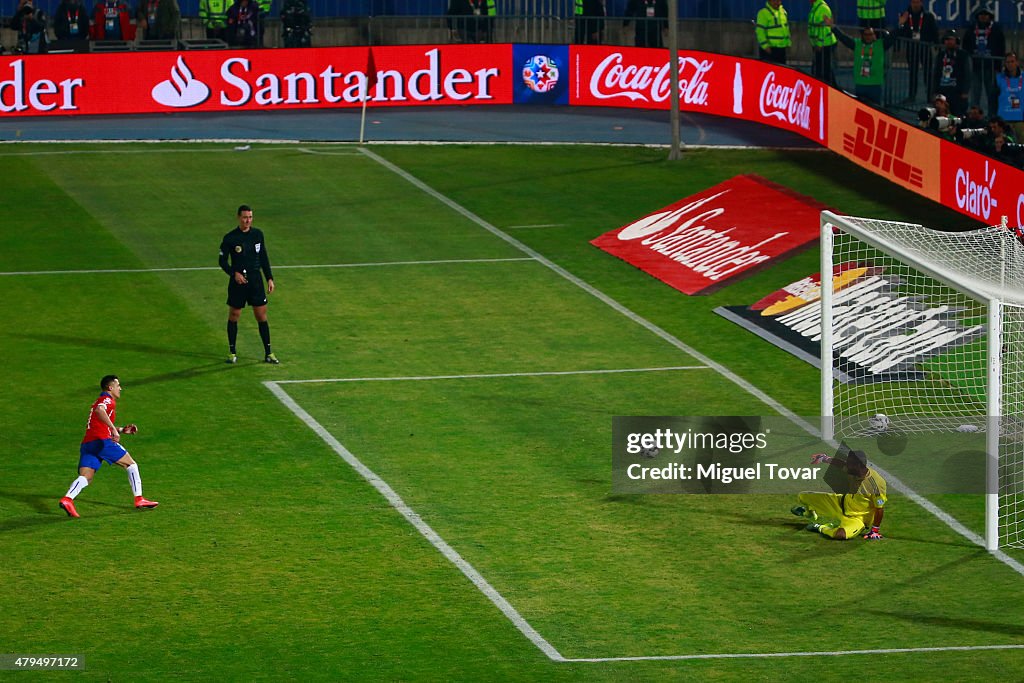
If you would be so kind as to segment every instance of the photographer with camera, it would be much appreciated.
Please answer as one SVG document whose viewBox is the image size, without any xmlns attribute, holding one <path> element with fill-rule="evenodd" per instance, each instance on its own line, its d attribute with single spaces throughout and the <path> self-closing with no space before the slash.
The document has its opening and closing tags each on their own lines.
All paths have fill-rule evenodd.
<svg viewBox="0 0 1024 683">
<path fill-rule="evenodd" d="M 918 113 L 919 127 L 929 131 L 944 139 L 951 141 L 956 141 L 957 127 L 963 123 L 964 118 L 951 115 L 946 95 L 938 94 L 933 98 L 932 105 L 920 109 Z"/>
<path fill-rule="evenodd" d="M 20 0 L 18 8 L 8 26 L 17 33 L 17 44 L 15 51 L 22 54 L 39 54 L 47 52 L 47 14 L 41 9 L 37 9 L 34 5 L 33 0 Z"/>
<path fill-rule="evenodd" d="M 990 119 L 987 127 L 981 128 L 959 128 L 955 134 L 956 140 L 966 146 L 1004 162 L 1015 166 L 1019 165 L 1020 159 L 1021 146 L 1017 143 L 1005 121 L 996 115 Z"/>
</svg>

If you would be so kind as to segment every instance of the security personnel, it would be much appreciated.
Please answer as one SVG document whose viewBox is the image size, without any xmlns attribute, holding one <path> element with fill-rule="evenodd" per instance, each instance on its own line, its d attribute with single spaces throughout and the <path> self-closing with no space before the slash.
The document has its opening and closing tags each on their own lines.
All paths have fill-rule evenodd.
<svg viewBox="0 0 1024 683">
<path fill-rule="evenodd" d="M 861 28 L 869 26 L 875 29 L 881 29 L 884 25 L 886 4 L 886 0 L 857 0 L 857 15 Z"/>
<path fill-rule="evenodd" d="M 881 105 L 885 78 L 886 57 L 885 53 L 893 44 L 894 36 L 886 30 L 876 30 L 869 26 L 862 26 L 860 38 L 855 38 L 846 34 L 838 27 L 833 26 L 833 31 L 838 40 L 853 51 L 853 74 L 854 90 L 857 97 L 863 101 Z M 882 40 L 877 40 L 880 33 Z"/>
<path fill-rule="evenodd" d="M 604 0 L 575 0 L 574 5 L 575 37 L 575 44 L 593 44 L 598 45 L 603 43 L 603 35 L 606 12 Z"/>
<path fill-rule="evenodd" d="M 757 13 L 755 32 L 759 48 L 760 58 L 765 61 L 769 61 L 784 65 L 787 61 L 787 49 L 791 44 L 791 39 L 787 13 L 782 4 L 782 0 L 767 0 L 766 5 Z"/>
<path fill-rule="evenodd" d="M 226 31 L 227 21 L 227 11 L 231 3 L 229 0 L 200 0 L 199 7 L 199 17 L 204 28 L 208 39 L 218 39 L 227 41 Z"/>
<path fill-rule="evenodd" d="M 831 29 L 833 21 L 831 7 L 823 0 L 810 0 L 811 4 L 808 20 L 808 34 L 813 53 L 812 76 L 829 85 L 834 85 L 833 68 L 835 48 L 838 41 Z"/>
</svg>

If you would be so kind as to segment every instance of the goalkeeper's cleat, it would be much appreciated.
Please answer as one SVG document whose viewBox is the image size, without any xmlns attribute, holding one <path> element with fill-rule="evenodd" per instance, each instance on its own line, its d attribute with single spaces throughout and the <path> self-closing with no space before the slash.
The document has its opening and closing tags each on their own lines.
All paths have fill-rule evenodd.
<svg viewBox="0 0 1024 683">
<path fill-rule="evenodd" d="M 230 364 L 236 364 L 237 362 L 237 355 L 231 352 L 225 361 L 225 363 Z"/>
<path fill-rule="evenodd" d="M 812 522 L 805 527 L 805 530 L 813 532 L 820 532 L 823 525 L 816 522 Z"/>
<path fill-rule="evenodd" d="M 276 365 L 280 364 L 280 362 L 273 352 L 265 356 L 264 362 L 270 364 Z"/>
<path fill-rule="evenodd" d="M 73 500 L 69 497 L 63 497 L 59 502 L 59 507 L 64 510 L 69 517 L 75 518 L 79 518 L 80 516 L 75 507 Z"/>
<path fill-rule="evenodd" d="M 135 496 L 134 504 L 137 509 L 151 509 L 157 507 L 159 503 L 155 501 L 151 501 L 146 499 L 142 496 Z"/>
</svg>

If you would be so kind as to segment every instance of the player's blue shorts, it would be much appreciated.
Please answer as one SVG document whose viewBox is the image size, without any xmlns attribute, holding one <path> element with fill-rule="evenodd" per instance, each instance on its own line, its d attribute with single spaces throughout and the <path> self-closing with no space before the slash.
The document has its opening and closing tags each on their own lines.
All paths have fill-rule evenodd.
<svg viewBox="0 0 1024 683">
<path fill-rule="evenodd" d="M 81 444 L 80 451 L 79 467 L 88 467 L 96 470 L 100 469 L 103 461 L 115 463 L 126 455 L 127 451 L 117 442 L 111 439 L 98 439 Z"/>
</svg>

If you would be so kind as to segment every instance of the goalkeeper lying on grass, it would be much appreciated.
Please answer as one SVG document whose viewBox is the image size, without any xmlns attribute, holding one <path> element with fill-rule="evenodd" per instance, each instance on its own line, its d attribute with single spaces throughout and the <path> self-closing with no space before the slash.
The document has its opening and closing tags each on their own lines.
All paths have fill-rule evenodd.
<svg viewBox="0 0 1024 683">
<path fill-rule="evenodd" d="M 792 508 L 791 513 L 812 520 L 806 528 L 837 540 L 845 540 L 860 535 L 869 540 L 882 539 L 879 528 L 883 518 L 884 506 L 887 499 L 885 481 L 878 473 L 868 467 L 866 456 L 863 451 L 849 451 L 845 460 L 824 454 L 812 455 L 812 464 L 833 463 L 845 468 L 849 484 L 849 493 L 802 492 L 798 497 L 799 505 Z"/>
</svg>

